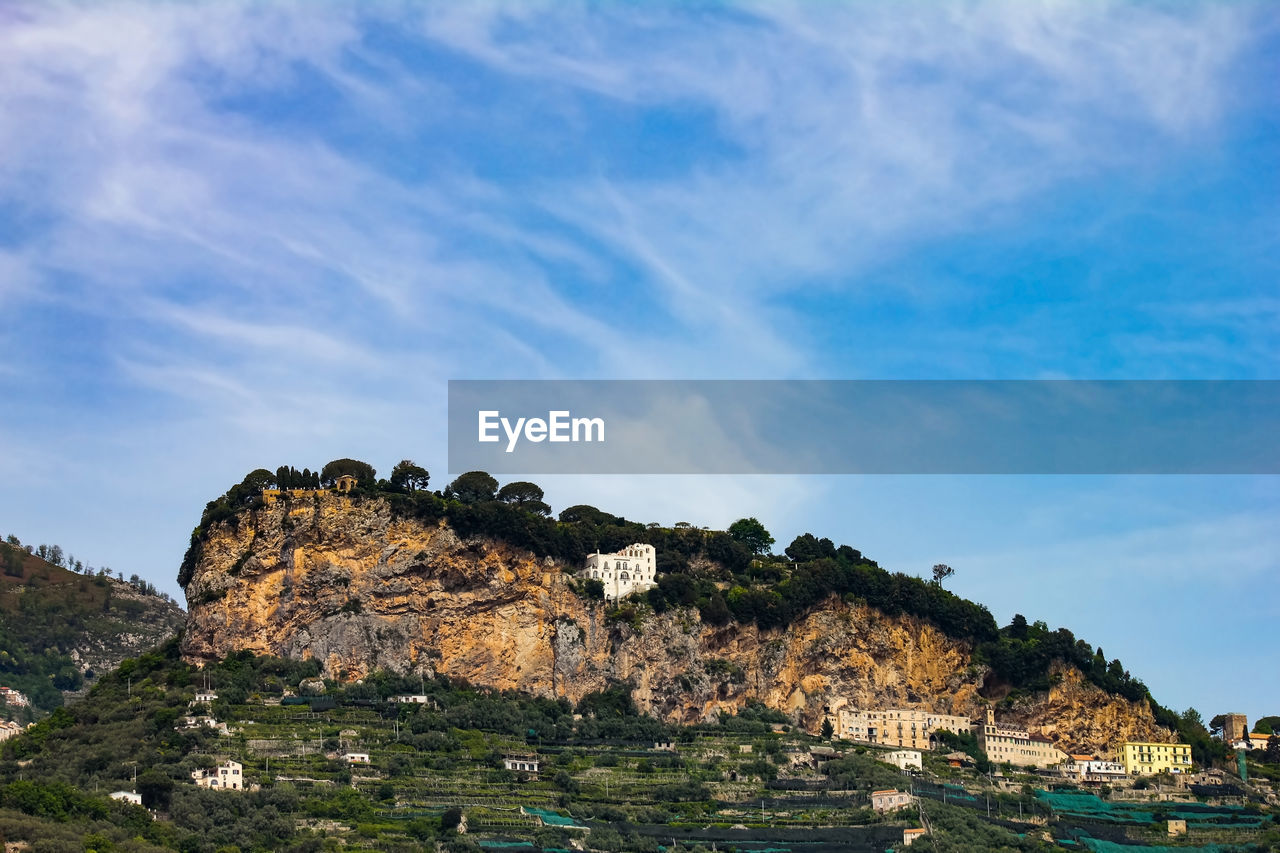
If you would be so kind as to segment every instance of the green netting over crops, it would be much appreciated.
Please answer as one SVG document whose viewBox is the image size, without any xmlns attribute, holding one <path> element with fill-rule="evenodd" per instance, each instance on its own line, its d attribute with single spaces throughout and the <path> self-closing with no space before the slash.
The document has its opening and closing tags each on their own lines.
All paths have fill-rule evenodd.
<svg viewBox="0 0 1280 853">
<path fill-rule="evenodd" d="M 552 811 L 530 807 L 523 807 L 523 811 L 527 814 L 538 817 L 545 825 L 566 827 L 584 829 L 584 827 L 576 823 L 573 818 L 560 815 Z"/>
<path fill-rule="evenodd" d="M 1196 847 L 1145 846 L 1136 848 L 1132 845 L 1122 844 L 1106 840 L 1083 837 L 1078 842 L 1093 853 L 1134 853 L 1135 849 L 1140 849 L 1143 853 L 1231 853 L 1240 849 L 1238 847 L 1213 844 Z"/>
<path fill-rule="evenodd" d="M 1037 791 L 1035 796 L 1050 807 L 1055 814 L 1073 816 L 1094 821 L 1124 824 L 1146 824 L 1171 818 L 1186 820 L 1189 825 L 1213 825 L 1243 827 L 1256 827 L 1269 820 L 1268 816 L 1250 812 L 1244 806 L 1226 805 L 1213 806 L 1197 803 L 1142 803 L 1105 801 L 1091 793 L 1079 791 Z"/>
</svg>

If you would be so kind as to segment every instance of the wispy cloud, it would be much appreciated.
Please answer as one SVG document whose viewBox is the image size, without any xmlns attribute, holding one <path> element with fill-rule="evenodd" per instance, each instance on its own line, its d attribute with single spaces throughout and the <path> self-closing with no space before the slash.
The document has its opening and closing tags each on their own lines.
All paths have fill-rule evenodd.
<svg viewBox="0 0 1280 853">
<path fill-rule="evenodd" d="M 1241 96 L 1239 60 L 1267 34 L 1265 5 L 981 2 L 927 4 L 762 3 L 713 8 L 666 4 L 6 4 L 0 36 L 0 391 L 31 372 L 5 427 L 6 444 L 67 471 L 181 471 L 194 508 L 246 465 L 317 462 L 348 453 L 443 459 L 443 382 L 460 376 L 747 377 L 968 373 L 996 375 L 1103 365 L 1094 341 L 1117 335 L 1136 361 L 1163 358 L 1109 306 L 1088 316 L 1035 294 L 1015 318 L 992 310 L 1009 298 L 977 275 L 910 267 L 933 244 L 1014 229 L 1040 199 L 1083 183 L 1095 187 L 1132 172 L 1156 175 L 1183 152 L 1215 147 Z M 637 517 L 715 523 L 749 512 L 789 519 L 829 497 L 825 486 L 719 481 L 643 490 L 592 481 L 563 489 Z M 1179 324 L 1234 324 L 1245 344 L 1187 357 L 1219 365 L 1272 354 L 1274 338 L 1243 309 L 1228 318 L 1202 312 Z M 8 473 L 32 478 L 32 466 L 8 461 Z M 189 517 L 168 531 L 180 548 Z M 92 339 L 70 354 L 61 343 Z"/>
</svg>

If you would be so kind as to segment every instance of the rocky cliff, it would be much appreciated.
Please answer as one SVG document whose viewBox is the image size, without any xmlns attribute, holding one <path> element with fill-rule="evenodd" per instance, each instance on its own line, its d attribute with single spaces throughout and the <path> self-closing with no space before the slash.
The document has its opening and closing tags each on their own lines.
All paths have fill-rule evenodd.
<svg viewBox="0 0 1280 853">
<path fill-rule="evenodd" d="M 986 671 L 972 662 L 970 647 L 912 618 L 893 618 L 834 599 L 784 630 L 762 631 L 753 626 L 710 627 L 691 610 L 646 615 L 635 623 L 608 621 L 604 604 L 583 599 L 571 589 L 564 566 L 489 540 L 461 541 L 448 526 L 393 518 L 385 502 L 319 494 L 271 505 L 215 526 L 207 532 L 186 593 L 190 608 L 183 653 L 194 662 L 209 661 L 241 648 L 282 657 L 319 659 L 331 677 L 351 680 L 377 667 L 402 672 L 443 673 L 479 684 L 576 699 L 615 680 L 631 682 L 640 709 L 673 722 L 692 722 L 757 701 L 786 712 L 812 731 L 820 727 L 824 712 L 841 706 L 929 708 L 946 713 L 976 714 L 986 701 L 978 694 Z M 1156 726 L 1149 709 L 1103 693 L 1069 669 L 1048 696 L 1016 705 L 1011 717 L 1042 727 L 1071 749 L 1100 749 L 1122 738 L 1170 740 L 1170 733 Z"/>
</svg>

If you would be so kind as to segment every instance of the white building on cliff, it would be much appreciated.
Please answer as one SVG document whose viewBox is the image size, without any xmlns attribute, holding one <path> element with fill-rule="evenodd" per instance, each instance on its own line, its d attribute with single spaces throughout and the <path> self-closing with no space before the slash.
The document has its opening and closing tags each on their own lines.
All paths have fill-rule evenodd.
<svg viewBox="0 0 1280 853">
<path fill-rule="evenodd" d="M 633 592 L 642 592 L 655 586 L 656 560 L 656 550 L 652 545 L 636 543 L 615 553 L 603 554 L 598 552 L 587 557 L 584 577 L 599 580 L 603 583 L 606 600 L 618 600 Z"/>
</svg>

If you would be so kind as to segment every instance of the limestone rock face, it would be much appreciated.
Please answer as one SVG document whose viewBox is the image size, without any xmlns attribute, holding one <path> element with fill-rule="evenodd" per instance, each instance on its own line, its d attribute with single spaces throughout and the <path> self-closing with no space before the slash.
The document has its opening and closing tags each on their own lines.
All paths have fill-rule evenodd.
<svg viewBox="0 0 1280 853">
<path fill-rule="evenodd" d="M 1174 733 L 1158 725 L 1146 704 L 1140 708 L 1124 698 L 1107 693 L 1088 681 L 1073 667 L 1057 665 L 1052 672 L 1052 680 L 1056 682 L 1049 690 L 1048 696 L 1016 702 L 1010 712 L 1032 729 L 1038 729 L 1068 753 L 1093 753 L 1124 741 L 1171 742 L 1175 740 Z"/>
<path fill-rule="evenodd" d="M 347 681 L 377 669 L 463 678 L 474 684 L 576 700 L 615 681 L 630 681 L 639 708 L 671 722 L 695 722 L 757 701 L 790 714 L 797 723 L 816 733 L 826 712 L 843 707 L 914 707 L 977 716 L 985 701 L 979 694 L 986 668 L 973 663 L 969 646 L 922 622 L 832 600 L 784 630 L 761 631 L 754 626 L 710 627 L 691 609 L 648 615 L 637 625 L 606 621 L 604 604 L 579 598 L 566 583 L 572 568 L 490 540 L 460 540 L 447 525 L 393 518 L 385 502 L 321 494 L 273 504 L 216 526 L 209 532 L 188 588 L 189 615 L 183 650 L 188 661 L 207 662 L 239 649 L 290 658 L 319 660 L 328 676 Z M 1149 710 L 1102 692 L 1068 669 L 1048 697 L 1015 707 L 1008 718 L 1037 726 L 1076 749 L 1098 750 L 1130 734 L 1169 741 L 1169 733 L 1156 727 Z"/>
</svg>

